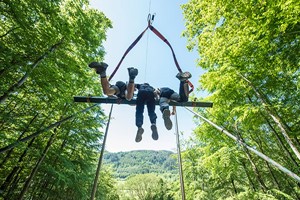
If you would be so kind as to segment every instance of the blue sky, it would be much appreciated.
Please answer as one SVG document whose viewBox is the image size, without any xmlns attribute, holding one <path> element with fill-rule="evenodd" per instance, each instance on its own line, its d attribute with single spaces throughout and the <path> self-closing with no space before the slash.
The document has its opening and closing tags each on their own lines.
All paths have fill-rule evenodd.
<svg viewBox="0 0 300 200">
<path fill-rule="evenodd" d="M 180 6 L 188 1 L 182 0 L 152 0 L 148 1 L 142 0 L 91 0 L 91 6 L 100 10 L 112 21 L 113 27 L 107 33 L 107 39 L 104 45 L 106 53 L 104 60 L 109 66 L 107 74 L 111 74 L 128 47 L 147 26 L 147 18 L 149 11 L 156 14 L 154 21 L 152 25 L 163 34 L 171 44 L 174 50 L 180 66 L 183 71 L 190 71 L 193 76 L 190 80 L 197 88 L 199 76 L 204 73 L 201 68 L 195 66 L 198 56 L 196 52 L 189 52 L 186 47 L 188 41 L 181 36 L 184 29 L 184 20 Z M 166 86 L 178 91 L 179 85 L 179 81 L 175 77 L 178 72 L 173 60 L 171 51 L 167 45 L 155 35 L 152 31 L 148 30 L 139 42 L 129 53 L 124 60 L 120 68 L 110 83 L 114 83 L 119 80 L 128 81 L 128 76 L 127 67 L 138 67 L 139 73 L 136 79 L 137 83 L 147 82 L 156 88 Z M 157 105 L 156 112 L 158 117 L 157 124 L 159 135 L 159 141 L 152 140 L 151 135 L 150 124 L 146 108 L 144 115 L 144 130 L 143 139 L 139 144 L 134 141 L 137 129 L 135 125 L 135 107 L 127 105 L 115 105 L 113 110 L 112 117 L 107 139 L 106 150 L 114 152 L 137 150 L 176 150 L 176 143 L 175 128 L 169 131 L 164 126 L 160 111 Z M 185 108 L 177 107 L 179 131 L 184 134 L 180 137 L 189 138 L 195 126 L 193 119 L 193 114 L 188 111 Z M 104 105 L 107 115 L 111 105 Z M 195 92 L 193 94 L 200 98 L 203 94 Z M 174 117 L 171 118 L 174 125 Z"/>
</svg>

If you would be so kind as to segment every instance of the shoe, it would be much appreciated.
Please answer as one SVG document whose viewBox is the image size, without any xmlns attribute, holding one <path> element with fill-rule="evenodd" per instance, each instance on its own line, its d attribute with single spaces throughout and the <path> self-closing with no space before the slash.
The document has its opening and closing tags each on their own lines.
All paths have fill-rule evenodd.
<svg viewBox="0 0 300 200">
<path fill-rule="evenodd" d="M 152 132 L 152 136 L 153 140 L 158 140 L 158 135 L 157 128 L 155 124 L 152 124 L 151 127 Z"/>
<path fill-rule="evenodd" d="M 108 66 L 109 65 L 103 62 L 98 63 L 100 62 L 91 62 L 89 65 L 90 68 L 94 68 L 96 69 L 96 73 L 98 74 L 102 74 L 100 73 L 105 72 Z"/>
<path fill-rule="evenodd" d="M 131 67 L 127 69 L 129 70 L 128 71 L 130 79 L 135 79 L 135 78 L 138 74 L 138 69 Z"/>
<path fill-rule="evenodd" d="M 171 116 L 170 111 L 169 109 L 164 109 L 163 112 L 163 117 L 162 115 L 164 122 L 165 126 L 167 130 L 171 130 L 172 128 L 172 122 L 170 118 L 170 114 Z"/>
<path fill-rule="evenodd" d="M 185 81 L 192 77 L 191 73 L 189 72 L 181 72 L 183 73 L 179 72 L 176 76 L 176 78 L 177 78 L 181 81 Z"/>
<path fill-rule="evenodd" d="M 140 142 L 142 139 L 142 135 L 144 131 L 145 130 L 141 127 L 138 127 L 137 135 L 136 136 L 135 140 L 136 142 Z"/>
</svg>

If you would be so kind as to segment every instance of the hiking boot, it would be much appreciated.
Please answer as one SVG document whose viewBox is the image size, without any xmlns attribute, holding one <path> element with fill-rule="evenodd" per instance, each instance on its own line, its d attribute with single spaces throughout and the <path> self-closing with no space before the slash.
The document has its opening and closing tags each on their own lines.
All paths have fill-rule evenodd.
<svg viewBox="0 0 300 200">
<path fill-rule="evenodd" d="M 172 122 L 170 118 L 170 114 L 171 116 L 170 111 L 169 109 L 164 109 L 163 112 L 163 117 L 162 115 L 164 122 L 165 126 L 167 130 L 171 130 L 172 128 Z"/>
<path fill-rule="evenodd" d="M 152 132 L 152 136 L 153 140 L 158 140 L 158 135 L 157 128 L 155 124 L 152 124 L 151 127 Z"/>
<path fill-rule="evenodd" d="M 189 72 L 180 72 L 176 75 L 176 79 L 177 78 L 181 81 L 185 81 L 192 77 L 191 73 Z"/>
<path fill-rule="evenodd" d="M 106 69 L 108 66 L 109 65 L 103 62 L 98 63 L 100 62 L 91 62 L 89 65 L 90 68 L 92 68 L 96 69 L 96 73 L 99 74 L 100 74 L 106 71 Z"/>
<path fill-rule="evenodd" d="M 140 142 L 142 139 L 142 135 L 144 131 L 145 130 L 141 127 L 138 127 L 137 135 L 136 136 L 135 140 L 136 142 Z"/>
<path fill-rule="evenodd" d="M 138 74 L 138 69 L 131 67 L 127 69 L 129 70 L 128 71 L 130 79 L 134 80 L 135 78 Z"/>
</svg>

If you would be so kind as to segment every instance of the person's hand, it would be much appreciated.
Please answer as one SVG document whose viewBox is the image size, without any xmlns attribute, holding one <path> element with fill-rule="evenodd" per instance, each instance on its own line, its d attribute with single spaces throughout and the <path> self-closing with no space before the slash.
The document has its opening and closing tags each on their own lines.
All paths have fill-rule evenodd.
<svg viewBox="0 0 300 200">
<path fill-rule="evenodd" d="M 176 114 L 176 106 L 173 106 L 171 114 L 174 115 Z"/>
</svg>

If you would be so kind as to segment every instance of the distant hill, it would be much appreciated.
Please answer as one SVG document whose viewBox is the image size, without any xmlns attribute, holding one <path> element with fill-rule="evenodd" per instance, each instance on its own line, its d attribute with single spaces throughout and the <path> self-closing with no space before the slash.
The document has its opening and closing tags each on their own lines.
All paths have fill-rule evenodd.
<svg viewBox="0 0 300 200">
<path fill-rule="evenodd" d="M 136 150 L 138 151 L 120 152 L 114 153 L 106 152 L 103 157 L 103 162 L 107 165 L 111 165 L 114 170 L 115 174 L 114 174 L 116 178 L 123 179 L 127 178 L 129 176 L 137 174 L 141 174 L 152 173 L 160 174 L 168 176 L 177 175 L 178 171 L 177 156 L 172 152 L 163 150 L 159 151 L 145 150 Z"/>
</svg>

